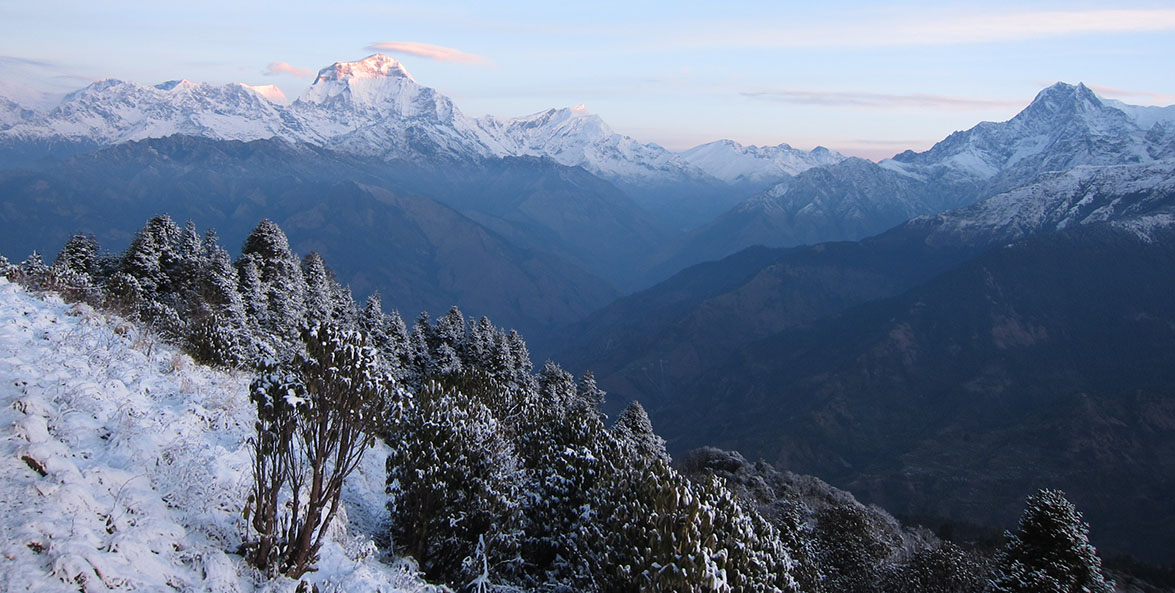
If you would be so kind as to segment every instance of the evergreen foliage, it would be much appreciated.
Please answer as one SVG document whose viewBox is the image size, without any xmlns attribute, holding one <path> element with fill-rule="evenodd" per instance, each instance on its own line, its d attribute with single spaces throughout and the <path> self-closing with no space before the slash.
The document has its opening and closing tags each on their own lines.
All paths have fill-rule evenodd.
<svg viewBox="0 0 1175 593">
<path fill-rule="evenodd" d="M 422 388 L 400 422 L 396 423 L 390 436 L 397 445 L 387 459 L 388 488 L 393 540 L 399 548 L 416 558 L 428 576 L 461 586 L 479 577 L 483 568 L 489 570 L 489 578 L 503 579 L 515 574 L 520 516 L 518 498 L 523 479 L 512 448 L 488 408 L 475 399 L 455 389 L 430 381 Z M 476 558 L 480 546 L 483 563 L 466 560 Z"/>
<path fill-rule="evenodd" d="M 1101 561 L 1088 538 L 1089 528 L 1076 508 L 1061 491 L 1044 489 L 1030 496 L 1016 532 L 1007 534 L 1007 542 L 997 558 L 997 566 L 990 584 L 991 591 L 1002 593 L 1025 593 L 1030 592 L 1053 593 L 1111 593 L 1114 589 L 1112 582 L 1107 582 L 1101 571 Z"/>
</svg>

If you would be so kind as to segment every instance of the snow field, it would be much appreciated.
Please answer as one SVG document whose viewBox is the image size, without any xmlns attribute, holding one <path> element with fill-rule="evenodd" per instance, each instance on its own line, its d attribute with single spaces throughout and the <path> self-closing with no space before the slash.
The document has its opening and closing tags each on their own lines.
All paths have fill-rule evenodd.
<svg viewBox="0 0 1175 593">
<path fill-rule="evenodd" d="M 68 305 L 52 297 L 44 302 L 0 277 L 0 474 L 0 580 L 5 591 L 293 591 L 298 583 L 287 578 L 265 579 L 235 554 L 245 534 L 242 513 L 251 480 L 250 438 L 256 416 L 247 397 L 250 376 L 204 368 L 125 321 L 106 317 L 83 304 Z M 324 545 L 318 569 L 302 579 L 326 591 L 425 591 L 435 589 L 416 578 L 413 564 L 401 560 L 388 565 L 374 540 L 387 529 L 383 486 L 386 449 L 382 444 L 368 451 L 356 475 L 351 476 L 343 495 L 349 512 L 331 527 L 332 540 Z"/>
</svg>

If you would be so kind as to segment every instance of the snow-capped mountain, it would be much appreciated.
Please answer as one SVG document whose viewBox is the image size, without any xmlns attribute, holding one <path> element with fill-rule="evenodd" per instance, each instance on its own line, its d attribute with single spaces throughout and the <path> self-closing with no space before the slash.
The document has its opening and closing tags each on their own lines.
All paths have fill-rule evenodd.
<svg viewBox="0 0 1175 593">
<path fill-rule="evenodd" d="M 130 141 L 176 134 L 194 135 L 227 140 L 250 140 L 281 135 L 290 139 L 307 140 L 313 138 L 302 130 L 297 121 L 290 118 L 287 109 L 269 99 L 266 92 L 242 84 L 214 85 L 193 83 L 185 80 L 165 82 L 152 87 L 108 78 L 66 96 L 62 103 L 50 111 L 12 126 L 2 133 L 7 141 L 36 140 L 60 140 L 104 146 Z"/>
<path fill-rule="evenodd" d="M 351 153 L 386 158 L 448 158 L 468 160 L 505 155 L 497 140 L 480 128 L 476 120 L 464 116 L 449 98 L 417 82 L 397 60 L 380 53 L 356 62 L 338 62 L 321 70 L 311 87 L 291 105 L 290 112 L 305 128 L 313 131 L 322 146 Z"/>
<path fill-rule="evenodd" d="M 1029 106 L 1007 122 L 987 122 L 951 135 L 923 153 L 907 152 L 876 164 L 855 158 L 804 171 L 748 199 L 699 229 L 656 259 L 655 264 L 668 273 L 690 262 L 723 257 L 755 244 L 777 247 L 837 240 L 856 240 L 881 232 L 912 218 L 951 210 L 1036 182 L 1041 176 L 1085 166 L 1096 167 L 1157 162 L 1175 157 L 1175 108 L 1138 107 L 1100 99 L 1087 86 L 1058 83 L 1041 91 Z"/>
<path fill-rule="evenodd" d="M 597 115 L 590 113 L 584 105 L 570 108 L 551 109 L 531 115 L 509 119 L 487 116 L 479 120 L 479 124 L 489 133 L 498 138 L 507 154 L 547 157 L 567 166 L 578 166 L 607 179 L 635 183 L 704 178 L 706 173 L 681 159 L 675 154 L 658 145 L 641 143 L 630 137 L 616 133 Z"/>
<path fill-rule="evenodd" d="M 321 70 L 311 87 L 289 105 L 277 87 L 234 84 L 217 86 L 178 80 L 153 86 L 115 80 L 102 80 L 73 93 L 47 113 L 33 113 L 13 101 L 0 103 L 0 142 L 7 144 L 64 142 L 99 147 L 135 140 L 181 134 L 231 140 L 284 139 L 356 154 L 387 159 L 475 161 L 486 158 L 517 156 L 545 157 L 567 166 L 578 166 L 610 180 L 635 185 L 717 180 L 706 158 L 700 167 L 658 145 L 642 143 L 613 131 L 603 120 L 581 107 L 550 110 L 520 118 L 468 117 L 447 96 L 417 82 L 398 61 L 380 53 L 355 62 L 338 62 Z"/>
<path fill-rule="evenodd" d="M 1075 226 L 1106 222 L 1131 230 L 1144 237 L 1155 228 L 1175 224 L 1175 159 L 1142 164 L 1099 166 L 1079 166 L 1066 171 L 1047 174 L 1034 183 L 997 195 L 965 208 L 911 221 L 909 226 L 929 228 L 927 242 L 940 243 L 945 241 L 990 244 L 1007 243 L 1039 232 L 1058 231 Z"/>
<path fill-rule="evenodd" d="M 679 153 L 685 161 L 728 183 L 759 183 L 793 176 L 815 167 L 831 165 L 842 161 L 847 157 L 823 147 L 817 147 L 810 151 L 796 149 L 785 143 L 775 146 L 746 146 L 730 140 L 721 140 L 697 146 Z"/>
<path fill-rule="evenodd" d="M 974 184 L 983 197 L 1021 185 L 1048 171 L 1061 171 L 1082 165 L 1104 165 L 1148 162 L 1175 156 L 1175 137 L 1170 109 L 1136 107 L 1102 100 L 1083 84 L 1073 85 L 1058 83 L 1041 91 L 1028 107 L 1007 122 L 983 122 L 968 130 L 954 133 L 924 153 L 906 152 L 881 162 L 881 166 L 902 174 L 939 183 Z"/>
</svg>

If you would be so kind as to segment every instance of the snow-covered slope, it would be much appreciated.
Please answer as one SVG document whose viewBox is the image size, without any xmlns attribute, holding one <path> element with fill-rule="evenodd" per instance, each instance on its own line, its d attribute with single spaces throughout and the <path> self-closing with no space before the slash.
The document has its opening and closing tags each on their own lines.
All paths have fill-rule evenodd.
<svg viewBox="0 0 1175 593">
<path fill-rule="evenodd" d="M 928 235 L 930 242 L 962 240 L 987 244 L 1013 241 L 1033 233 L 1053 231 L 1079 225 L 1107 222 L 1132 230 L 1144 238 L 1154 228 L 1175 225 L 1175 159 L 1145 164 L 1102 166 L 1079 166 L 1067 171 L 1047 174 L 1036 182 L 992 197 L 969 207 L 913 221 L 912 226 L 928 226 L 934 229 Z"/>
<path fill-rule="evenodd" d="M 599 117 L 581 105 L 572 108 L 552 109 L 527 116 L 505 119 L 487 116 L 479 120 L 479 124 L 489 133 L 498 139 L 507 154 L 547 157 L 567 166 L 578 166 L 608 179 L 633 183 L 686 180 L 706 177 L 705 173 L 681 159 L 675 154 L 656 144 L 644 144 L 615 132 Z"/>
<path fill-rule="evenodd" d="M 657 144 L 645 144 L 614 132 L 600 118 L 581 108 L 555 109 L 520 118 L 466 117 L 448 97 L 416 81 L 398 61 L 380 53 L 355 62 L 338 62 L 320 71 L 312 86 L 290 105 L 277 87 L 236 84 L 217 86 L 175 80 L 152 87 L 115 80 L 102 80 L 67 96 L 59 105 L 42 115 L 22 110 L 17 102 L 0 103 L 0 143 L 51 143 L 61 141 L 100 147 L 135 140 L 181 134 L 236 140 L 280 138 L 378 158 L 475 161 L 485 158 L 513 156 L 547 157 L 567 166 L 579 166 L 609 179 L 634 184 L 660 183 L 716 179 Z"/>
<path fill-rule="evenodd" d="M 463 115 L 449 98 L 416 82 L 397 60 L 381 54 L 376 54 L 356 62 L 338 62 L 321 70 L 313 84 L 291 107 L 291 111 L 305 128 L 313 130 L 324 146 L 353 153 L 388 158 L 422 158 L 443 157 L 468 160 L 504 154 L 497 141 L 481 129 L 476 121 Z"/>
<path fill-rule="evenodd" d="M 924 153 L 905 152 L 879 164 L 883 167 L 913 177 L 938 183 L 971 183 L 983 187 L 983 193 L 990 195 L 1028 183 L 1044 172 L 1065 170 L 1082 165 L 1105 165 L 1148 162 L 1175 156 L 1172 135 L 1163 129 L 1172 122 L 1164 117 L 1167 111 L 1129 106 L 1124 110 L 1121 103 L 1103 101 L 1083 84 L 1073 85 L 1058 83 L 1041 91 L 1028 107 L 1007 122 L 983 122 L 968 130 L 952 134 Z"/>
<path fill-rule="evenodd" d="M 242 507 L 248 493 L 251 460 L 247 442 L 256 416 L 247 397 L 249 377 L 210 370 L 143 334 L 136 327 L 102 315 L 83 305 L 66 305 L 57 300 L 41 301 L 0 277 L 0 471 L 5 477 L 0 483 L 0 581 L 6 591 L 292 591 L 298 583 L 284 578 L 267 581 L 259 576 L 234 553 L 242 540 Z M 346 525 L 337 524 L 318 567 L 304 578 L 324 591 L 423 591 L 431 589 L 413 576 L 410 566 L 381 564 L 372 538 L 384 518 L 383 467 L 386 448 L 371 449 L 344 494 L 349 517 Z"/>
<path fill-rule="evenodd" d="M 61 140 L 106 145 L 178 134 L 194 135 L 226 140 L 252 140 L 280 135 L 291 139 L 308 140 L 312 138 L 291 121 L 284 106 L 274 103 L 262 93 L 246 85 L 234 84 L 219 86 L 193 83 L 185 80 L 166 82 L 152 87 L 108 78 L 69 95 L 53 110 L 13 126 L 3 133 L 8 140 Z"/>
<path fill-rule="evenodd" d="M 810 151 L 795 149 L 785 143 L 777 146 L 746 146 L 730 140 L 721 140 L 697 146 L 679 153 L 684 160 L 713 176 L 729 183 L 749 182 L 757 183 L 785 178 L 815 167 L 835 164 L 846 159 L 843 155 L 823 147 L 818 147 Z"/>
</svg>

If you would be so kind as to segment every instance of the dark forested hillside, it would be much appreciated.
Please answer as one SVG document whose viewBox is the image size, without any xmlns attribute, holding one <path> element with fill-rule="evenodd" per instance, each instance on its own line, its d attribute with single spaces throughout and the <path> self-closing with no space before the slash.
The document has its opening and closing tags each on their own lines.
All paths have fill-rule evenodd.
<svg viewBox="0 0 1175 593">
<path fill-rule="evenodd" d="M 407 310 L 440 313 L 459 301 L 472 311 L 492 315 L 541 339 L 550 328 L 573 321 L 614 298 L 620 275 L 606 280 L 571 262 L 590 262 L 596 270 L 608 270 L 630 250 L 642 251 L 660 235 L 642 222 L 640 211 L 609 185 L 582 171 L 530 159 L 486 165 L 471 172 L 433 171 L 413 165 L 372 161 L 278 140 L 241 143 L 179 136 L 126 144 L 37 169 L 0 173 L 0 224 L 7 230 L 0 239 L 0 250 L 7 253 L 54 252 L 74 232 L 90 232 L 107 248 L 123 249 L 144 220 L 160 212 L 217 228 L 225 245 L 238 246 L 258 219 L 268 217 L 285 228 L 296 251 L 318 251 L 334 263 L 340 279 L 361 296 L 377 290 Z M 462 203 L 454 195 L 475 196 Z M 602 255 L 594 260 L 584 254 L 598 252 Z"/>
<path fill-rule="evenodd" d="M 708 442 L 774 460 L 796 471 L 824 476 L 900 513 L 1004 524 L 1014 515 L 1024 489 L 1052 484 L 1062 486 L 1107 529 L 1099 533 L 1104 548 L 1162 561 L 1175 546 L 1162 490 L 1175 479 L 1171 458 L 1175 336 L 1171 270 L 1175 253 L 1169 232 L 1144 239 L 1127 231 L 1095 226 L 1041 237 L 994 250 L 899 297 L 852 308 L 835 317 L 788 329 L 738 349 L 695 384 L 681 384 L 651 413 L 675 451 Z"/>
</svg>

